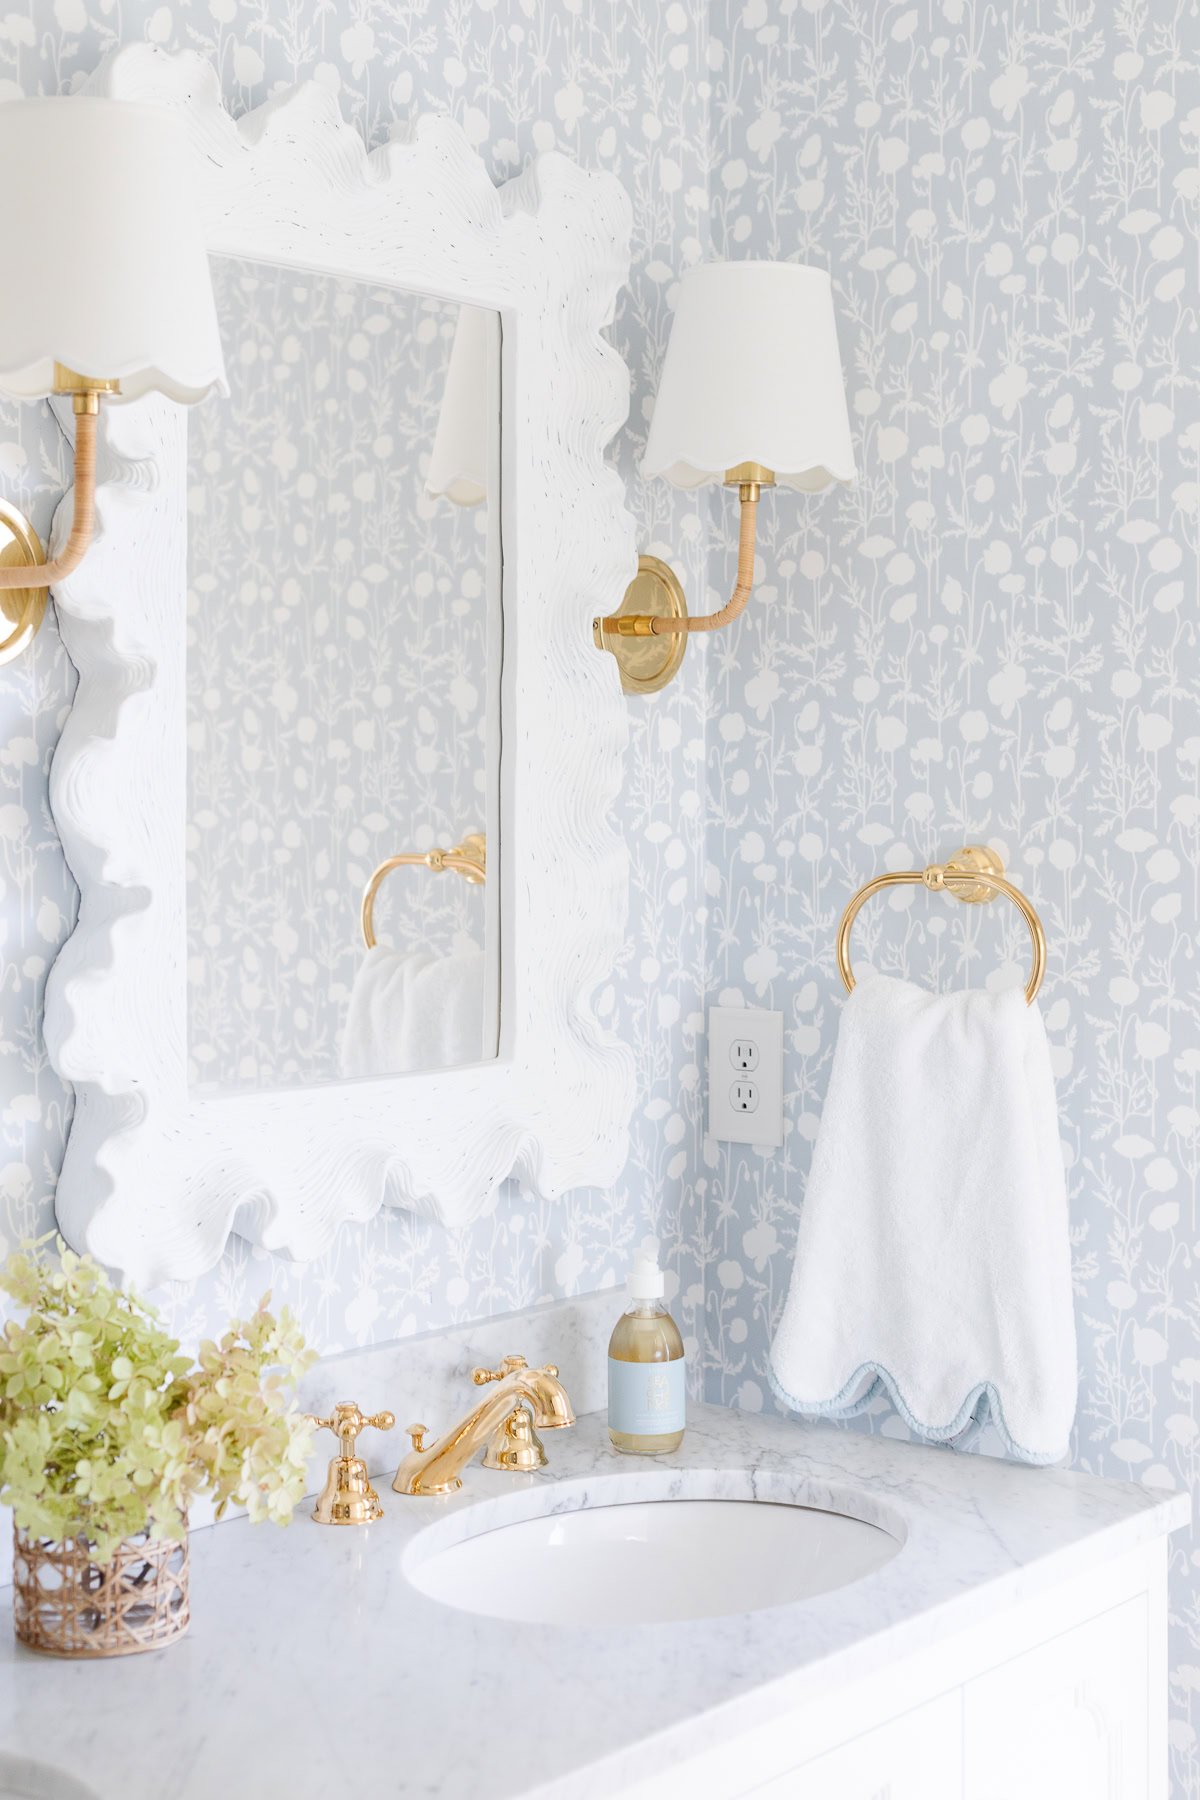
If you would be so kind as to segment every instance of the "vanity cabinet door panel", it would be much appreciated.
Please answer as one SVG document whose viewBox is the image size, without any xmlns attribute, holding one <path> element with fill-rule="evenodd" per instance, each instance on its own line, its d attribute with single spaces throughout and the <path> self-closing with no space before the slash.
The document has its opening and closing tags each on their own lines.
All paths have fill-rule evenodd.
<svg viewBox="0 0 1200 1800">
<path fill-rule="evenodd" d="M 962 1800 L 962 1736 L 961 1693 L 956 1691 L 917 1708 L 746 1792 L 745 1800 Z"/>
<path fill-rule="evenodd" d="M 1151 1786 L 1148 1708 L 1149 1678 L 1148 1614 L 1146 1596 L 1139 1596 L 968 1683 L 964 1691 L 965 1800 L 1063 1800 L 1067 1795 L 1089 1800 L 1161 1800 Z"/>
</svg>

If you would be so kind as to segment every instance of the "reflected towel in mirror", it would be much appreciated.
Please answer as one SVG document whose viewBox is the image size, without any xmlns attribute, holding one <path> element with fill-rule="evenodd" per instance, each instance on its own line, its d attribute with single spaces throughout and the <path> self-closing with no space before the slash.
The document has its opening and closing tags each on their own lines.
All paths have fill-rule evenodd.
<svg viewBox="0 0 1200 1800">
<path fill-rule="evenodd" d="M 438 958 L 427 953 L 404 953 L 381 943 L 365 951 L 352 989 L 342 1047 L 341 1064 L 343 1076 L 367 1076 L 452 1067 L 480 1061 L 483 1054 L 484 955 L 477 949 Z"/>
<path fill-rule="evenodd" d="M 905 980 L 865 973 L 845 1005 L 803 1205 L 790 1293 L 771 1349 L 770 1378 L 777 1395 L 796 1412 L 845 1419 L 889 1399 L 917 1437 L 946 1443 L 991 1421 L 1011 1456 L 1033 1463 L 1057 1462 L 1067 1451 L 1076 1405 L 1077 1372 L 1066 1186 L 1049 1046 L 1039 1009 L 1019 989 L 931 994 Z"/>
</svg>

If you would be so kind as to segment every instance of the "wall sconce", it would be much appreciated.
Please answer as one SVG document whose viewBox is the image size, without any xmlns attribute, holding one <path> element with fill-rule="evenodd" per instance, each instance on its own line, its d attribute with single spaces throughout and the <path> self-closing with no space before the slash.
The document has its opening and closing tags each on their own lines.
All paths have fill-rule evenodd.
<svg viewBox="0 0 1200 1800">
<path fill-rule="evenodd" d="M 738 489 L 741 512 L 737 580 L 730 602 L 712 615 L 689 618 L 682 586 L 670 566 L 645 555 L 617 613 L 592 621 L 595 645 L 617 657 L 625 693 L 652 694 L 670 681 L 681 665 L 689 634 L 716 630 L 732 622 L 743 611 L 753 583 L 757 505 L 762 489 L 783 485 L 808 493 L 856 476 L 839 356 L 830 278 L 824 269 L 793 263 L 745 261 L 699 265 L 683 276 L 642 469 L 686 490 L 717 482 Z"/>
<path fill-rule="evenodd" d="M 15 509 L 0 501 L 0 610 L 12 628 L 0 643 L 0 662 L 10 661 L 30 643 L 44 616 L 48 588 L 78 567 L 91 540 L 94 518 L 96 432 L 100 401 L 131 401 L 153 390 L 188 405 L 217 389 L 227 393 L 217 320 L 200 218 L 191 195 L 190 152 L 182 126 L 165 108 L 93 98 L 53 98 L 0 103 L 0 167 L 11 172 L 5 194 L 5 236 L 24 253 L 0 286 L 0 394 L 23 400 L 70 395 L 75 416 L 74 510 L 70 532 L 58 554 L 49 563 L 33 526 Z"/>
</svg>

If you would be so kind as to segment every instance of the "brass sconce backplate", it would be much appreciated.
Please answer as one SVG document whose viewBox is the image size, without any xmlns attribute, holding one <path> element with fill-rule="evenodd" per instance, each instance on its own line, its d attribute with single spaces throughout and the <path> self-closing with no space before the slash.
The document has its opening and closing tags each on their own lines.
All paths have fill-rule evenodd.
<svg viewBox="0 0 1200 1800">
<path fill-rule="evenodd" d="M 0 633 L 4 640 L 0 645 L 0 664 L 17 658 L 29 644 L 42 623 L 47 603 L 48 588 L 0 588 L 0 612 L 12 630 Z M 34 529 L 19 511 L 0 499 L 0 568 L 37 566 L 45 561 L 44 549 Z"/>
<path fill-rule="evenodd" d="M 612 652 L 618 663 L 624 693 L 645 695 L 657 692 L 670 682 L 682 663 L 688 640 L 686 634 L 624 636 L 603 629 L 599 618 L 592 623 L 595 647 Z M 655 556 L 643 555 L 638 558 L 638 573 L 629 585 L 615 618 L 633 615 L 687 619 L 687 605 L 682 585 L 671 567 Z"/>
</svg>

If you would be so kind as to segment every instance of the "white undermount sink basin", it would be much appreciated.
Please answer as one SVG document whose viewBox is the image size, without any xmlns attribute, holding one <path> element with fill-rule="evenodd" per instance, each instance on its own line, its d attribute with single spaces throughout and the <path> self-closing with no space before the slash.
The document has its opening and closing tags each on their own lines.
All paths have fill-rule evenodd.
<svg viewBox="0 0 1200 1800">
<path fill-rule="evenodd" d="M 677 1621 L 754 1612 L 793 1603 L 839 1588 L 881 1567 L 901 1549 L 898 1539 L 879 1527 L 839 1513 L 764 1501 L 696 1498 L 625 1502 L 524 1518 L 442 1545 L 437 1532 L 423 1533 L 411 1543 L 404 1567 L 408 1578 L 424 1595 L 461 1610 L 514 1621 L 588 1626 Z"/>
<path fill-rule="evenodd" d="M 48 1764 L 0 1751 L 0 1800 L 98 1800 L 93 1790 L 72 1776 Z"/>
</svg>

